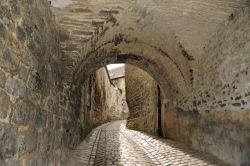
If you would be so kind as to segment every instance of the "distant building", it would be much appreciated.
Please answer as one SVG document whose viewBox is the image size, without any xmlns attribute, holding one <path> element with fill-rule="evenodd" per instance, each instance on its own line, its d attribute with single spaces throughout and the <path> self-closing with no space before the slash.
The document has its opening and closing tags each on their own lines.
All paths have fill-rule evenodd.
<svg viewBox="0 0 250 166">
<path fill-rule="evenodd" d="M 125 66 L 121 66 L 123 67 L 114 68 L 116 69 L 109 70 L 110 79 L 113 80 L 125 78 Z"/>
<path fill-rule="evenodd" d="M 114 68 L 116 69 L 109 70 L 109 73 L 111 81 L 115 87 L 119 90 L 119 94 L 117 94 L 121 97 L 118 97 L 118 109 L 120 110 L 121 116 L 124 119 L 128 117 L 128 108 L 126 100 L 126 96 L 125 79 L 125 66 L 121 66 L 123 67 Z"/>
</svg>

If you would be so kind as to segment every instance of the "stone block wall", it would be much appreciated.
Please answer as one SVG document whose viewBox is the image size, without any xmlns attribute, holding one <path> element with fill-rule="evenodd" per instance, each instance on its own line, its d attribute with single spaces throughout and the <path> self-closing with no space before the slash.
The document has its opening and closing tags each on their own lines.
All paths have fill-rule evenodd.
<svg viewBox="0 0 250 166">
<path fill-rule="evenodd" d="M 181 104 L 177 110 L 171 108 L 165 112 L 165 127 L 166 135 L 170 138 L 192 144 L 197 149 L 208 152 L 233 165 L 239 166 L 250 164 L 250 146 L 249 142 L 250 136 L 249 128 L 250 124 L 250 108 L 249 104 L 250 100 L 249 96 L 250 88 L 249 84 L 250 80 L 250 46 L 250 10 L 247 8 L 231 15 L 225 24 L 209 42 L 205 48 L 205 57 L 200 64 L 197 78 L 194 85 L 194 92 L 192 97 L 193 101 L 191 106 L 187 107 Z M 187 108 L 192 108 L 192 112 L 185 112 L 190 110 Z"/>
<path fill-rule="evenodd" d="M 80 118 L 82 123 L 82 127 L 84 131 L 84 135 L 85 135 L 93 129 L 93 128 L 106 122 L 114 120 L 119 119 L 120 115 L 120 112 L 118 108 L 119 92 L 111 83 L 109 79 L 108 74 L 105 68 L 101 68 L 94 74 L 88 79 L 85 82 L 81 89 L 81 99 L 80 114 Z"/>
<path fill-rule="evenodd" d="M 60 60 L 61 56 L 59 44 L 58 33 L 56 29 L 54 18 L 49 8 L 49 3 L 45 0 L 35 0 L 31 1 L 25 0 L 15 0 L 11 1 L 5 0 L 1 0 L 0 3 L 0 148 L 0 162 L 2 166 L 15 165 L 24 166 L 31 165 L 41 166 L 48 165 L 60 165 L 61 160 L 63 160 L 69 148 L 75 146 L 80 140 L 80 123 L 75 120 L 74 106 L 75 100 L 70 91 L 62 87 L 61 82 Z"/>
<path fill-rule="evenodd" d="M 125 77 L 123 77 L 121 78 L 113 79 L 112 82 L 117 89 L 119 93 L 117 93 L 118 98 L 118 102 L 117 107 L 119 108 L 117 108 L 119 112 L 119 116 L 117 116 L 118 121 L 119 120 L 123 120 L 128 118 L 128 107 L 126 97 L 126 90 L 125 81 Z"/>
<path fill-rule="evenodd" d="M 192 141 L 194 146 L 218 156 L 222 159 L 227 160 L 234 165 L 250 165 L 250 141 L 249 143 L 250 135 L 250 122 L 250 85 L 250 28 L 250 12 L 249 8 L 245 8 L 231 15 L 225 24 L 210 41 L 205 48 L 205 53 L 206 57 L 200 67 L 196 88 L 194 95 L 194 105 L 201 115 L 201 119 L 199 123 L 201 127 L 197 132 L 203 131 L 205 133 L 197 136 L 197 141 Z"/>
<path fill-rule="evenodd" d="M 243 9 L 236 13 L 231 15 L 223 27 L 217 32 L 206 46 L 205 59 L 200 63 L 198 76 L 194 81 L 193 93 L 190 93 L 189 96 L 183 96 L 176 92 L 172 92 L 174 98 L 170 98 L 171 102 L 165 105 L 165 109 L 162 114 L 163 116 L 163 128 L 164 136 L 171 139 L 183 142 L 190 145 L 199 150 L 207 152 L 221 159 L 230 164 L 238 166 L 250 165 L 250 146 L 249 142 L 250 138 L 250 119 L 249 104 L 250 100 L 249 96 L 250 70 L 250 46 L 250 13 L 249 9 Z M 148 87 L 146 92 L 145 88 L 148 82 L 145 75 L 142 79 L 133 69 L 126 73 L 129 75 L 127 83 L 128 93 L 131 94 L 131 99 L 128 97 L 130 111 L 136 112 L 132 116 L 137 115 L 137 121 L 128 121 L 128 125 L 140 123 L 141 127 L 132 127 L 142 131 L 147 131 L 148 125 L 143 122 L 148 121 L 148 117 L 143 114 L 141 103 L 145 105 L 146 111 L 153 113 L 152 109 L 147 107 L 147 103 L 154 101 L 155 96 Z M 144 84 L 143 88 L 135 88 L 140 86 Z M 134 83 L 137 77 L 140 80 Z M 151 97 L 145 95 L 147 92 Z M 129 91 L 130 87 L 133 91 Z M 156 89 L 157 87 L 150 87 Z"/>
<path fill-rule="evenodd" d="M 61 154 L 61 148 L 58 148 L 58 144 L 63 144 L 59 138 L 60 142 L 55 142 L 59 139 L 54 135 L 58 134 L 58 137 L 63 137 L 63 131 L 56 125 L 62 121 L 56 115 L 59 111 L 59 107 L 55 105 L 59 103 L 58 86 L 55 81 L 60 79 L 60 72 L 57 67 L 57 62 L 60 55 L 58 51 L 58 43 L 51 13 L 48 9 L 48 4 L 44 1 L 0 1 L 0 95 L 0 162 L 4 165 L 44 165 L 48 163 L 58 163 L 59 157 L 53 157 Z"/>
<path fill-rule="evenodd" d="M 14 1 L 2 0 L 0 2 L 0 148 L 0 163 L 4 166 L 15 165 L 22 166 L 33 165 L 37 166 L 52 165 L 60 165 L 64 161 L 69 150 L 79 144 L 92 128 L 109 120 L 112 120 L 113 115 L 109 117 L 108 112 L 111 109 L 116 110 L 117 105 L 116 100 L 116 91 L 112 89 L 106 72 L 102 70 L 91 76 L 82 91 L 75 91 L 69 87 L 62 86 L 62 53 L 60 49 L 58 33 L 55 23 L 54 17 L 50 10 L 50 6 L 48 0 L 35 0 L 31 1 L 25 0 Z M 82 100 L 87 100 L 87 104 L 81 103 Z M 81 110 L 81 104 L 85 106 Z M 82 98 L 86 95 L 87 99 Z"/>
<path fill-rule="evenodd" d="M 129 111 L 129 116 L 127 122 L 127 126 L 128 128 L 142 131 L 147 132 L 152 134 L 156 134 L 157 124 L 157 116 L 158 118 L 157 111 L 157 102 L 158 100 L 157 85 L 153 78 L 149 76 L 146 72 L 134 66 L 128 65 L 127 64 L 125 68 L 126 78 L 126 95 Z"/>
<path fill-rule="evenodd" d="M 108 91 L 109 86 L 107 76 L 102 72 L 97 72 L 96 77 L 92 77 L 87 85 L 91 90 L 85 94 L 90 96 L 89 102 L 92 102 L 91 107 L 87 109 L 88 116 L 84 119 L 79 118 L 80 109 L 81 94 L 71 90 L 71 88 L 62 86 L 61 71 L 61 53 L 56 25 L 47 0 L 37 0 L 31 1 L 25 0 L 15 1 L 1 0 L 0 3 L 0 148 L 0 163 L 4 166 L 15 165 L 22 166 L 33 165 L 37 166 L 52 165 L 60 165 L 69 150 L 81 142 L 82 138 L 95 126 L 108 120 L 107 110 L 117 106 L 110 101 L 115 101 L 115 91 Z M 87 127 L 83 124 L 90 124 Z"/>
</svg>

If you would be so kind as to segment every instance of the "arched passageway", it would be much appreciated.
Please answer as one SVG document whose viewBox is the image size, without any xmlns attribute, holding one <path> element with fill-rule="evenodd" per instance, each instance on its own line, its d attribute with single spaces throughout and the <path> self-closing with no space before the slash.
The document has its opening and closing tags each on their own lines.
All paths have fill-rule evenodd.
<svg viewBox="0 0 250 166">
<path fill-rule="evenodd" d="M 36 0 L 32 1 L 26 0 L 15 1 L 1 0 L 0 5 L 0 162 L 4 165 L 60 165 L 66 160 L 69 149 L 75 148 L 93 128 L 106 122 L 107 113 L 112 107 L 111 96 L 117 92 L 111 90 L 106 70 L 96 71 L 109 63 L 126 63 L 136 66 L 150 74 L 142 78 L 138 77 L 139 70 L 135 69 L 129 72 L 131 79 L 130 84 L 133 89 L 133 85 L 140 84 L 143 88 L 132 90 L 131 103 L 135 98 L 135 93 L 146 95 L 145 88 L 157 93 L 157 87 L 148 86 L 147 81 L 151 76 L 161 89 L 162 95 L 158 96 L 161 104 L 163 137 L 182 143 L 188 144 L 195 149 L 216 157 L 229 164 L 238 166 L 249 165 L 250 161 L 249 126 L 250 78 L 249 57 L 250 25 L 250 5 L 249 0 L 104 0 Z M 139 113 L 139 118 L 143 123 L 134 120 L 135 129 L 147 132 L 148 120 Z M 150 101 L 143 95 L 138 96 L 137 101 Z M 133 132 L 123 128 L 123 132 Z M 140 137 L 138 132 L 135 137 Z M 155 146 L 159 145 L 157 140 Z"/>
</svg>

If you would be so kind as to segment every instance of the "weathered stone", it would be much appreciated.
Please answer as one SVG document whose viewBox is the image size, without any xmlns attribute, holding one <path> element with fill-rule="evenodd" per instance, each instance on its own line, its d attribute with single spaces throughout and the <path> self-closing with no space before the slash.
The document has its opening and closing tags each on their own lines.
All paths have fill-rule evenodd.
<svg viewBox="0 0 250 166">
<path fill-rule="evenodd" d="M 129 114 L 127 126 L 129 128 L 146 132 L 153 134 L 157 134 L 158 113 L 157 109 L 158 103 L 158 99 L 157 84 L 153 78 L 144 71 L 136 67 L 130 65 L 126 65 L 126 93 L 129 110 Z"/>
<path fill-rule="evenodd" d="M 26 90 L 27 92 L 27 89 L 24 83 L 14 78 L 8 77 L 6 82 L 5 85 L 5 89 L 10 93 L 13 95 L 24 97 L 25 97 L 26 93 L 27 94 Z"/>
<path fill-rule="evenodd" d="M 16 54 L 9 48 L 2 48 L 4 49 L 0 49 L 0 67 L 1 67 L 7 71 L 11 72 L 16 71 L 19 63 L 19 60 Z"/>
<path fill-rule="evenodd" d="M 54 138 L 51 132 L 53 131 L 51 130 L 46 130 L 41 134 L 43 135 L 39 135 L 39 140 L 38 140 L 39 142 L 38 143 L 39 151 L 41 154 L 48 155 L 53 149 Z"/>
<path fill-rule="evenodd" d="M 5 74 L 1 69 L 0 71 L 0 87 L 4 88 L 3 87 L 5 86 L 6 78 Z"/>
<path fill-rule="evenodd" d="M 68 149 L 72 140 L 71 139 L 71 134 L 69 129 L 67 129 L 63 132 L 62 136 L 62 140 L 63 140 L 62 144 L 65 146 L 68 146 Z"/>
<path fill-rule="evenodd" d="M 53 128 L 54 126 L 54 124 L 53 113 L 49 112 L 47 114 L 47 125 L 49 128 Z"/>
<path fill-rule="evenodd" d="M 16 159 L 20 158 L 22 165 L 61 165 L 54 162 L 62 159 L 68 149 L 76 145 L 94 127 L 103 123 L 108 120 L 110 110 L 115 113 L 117 97 L 112 96 L 115 91 L 111 90 L 107 75 L 94 71 L 107 64 L 117 62 L 134 64 L 151 74 L 164 93 L 164 109 L 162 120 L 164 135 L 175 140 L 185 142 L 197 148 L 208 152 L 234 165 L 250 165 L 249 134 L 249 61 L 250 17 L 248 0 L 218 0 L 210 1 L 204 0 L 180 1 L 126 0 L 91 1 L 87 0 L 83 4 L 81 0 L 67 1 L 52 1 L 52 8 L 47 0 L 0 0 L 0 70 L 13 77 L 0 79 L 5 88 L 0 87 L 3 91 L 11 94 L 11 101 L 16 102 L 10 115 L 10 122 L 15 124 L 19 129 L 29 135 L 26 142 L 31 141 L 31 147 L 27 146 L 21 148 L 22 156 L 16 155 Z M 133 98 L 129 99 L 133 109 L 130 120 L 136 128 L 149 132 L 156 128 L 156 118 L 157 105 L 160 109 L 160 102 L 155 101 L 157 95 L 155 87 L 150 86 L 151 82 L 146 78 L 135 77 L 130 83 L 133 84 L 131 93 Z M 36 153 L 28 154 L 34 150 L 34 143 L 30 139 L 33 132 L 32 125 L 38 132 L 38 144 Z M 27 73 L 22 71 L 23 63 L 28 68 L 37 70 L 27 79 Z M 65 87 L 69 91 L 58 104 L 59 94 L 63 92 Z M 11 166 L 14 159 L 2 162 Z M 15 136 L 20 139 L 22 131 Z M 61 138 L 60 145 L 55 141 Z M 130 74 L 139 74 L 132 70 Z M 46 115 L 47 122 L 46 127 L 44 117 Z M 1 146 L 6 141 L 0 141 Z M 198 163 L 188 163 L 193 166 Z M 180 165 L 176 161 L 172 164 Z M 7 119 L 1 120 L 7 123 Z M 57 8 L 53 8 L 54 3 Z M 163 96 L 158 95 L 158 99 Z"/>
<path fill-rule="evenodd" d="M 41 94 L 38 93 L 33 91 L 34 90 L 29 89 L 27 94 L 29 95 L 27 97 L 29 101 L 30 101 L 35 105 L 39 105 L 41 102 Z"/>
<path fill-rule="evenodd" d="M 35 110 L 36 112 L 35 121 L 35 125 L 40 128 L 42 127 L 46 127 L 47 117 L 47 112 L 41 109 L 37 109 Z"/>
<path fill-rule="evenodd" d="M 62 128 L 62 122 L 67 118 L 70 126 L 74 126 L 70 124 L 77 120 L 71 107 L 64 109 L 68 109 L 68 116 L 66 117 L 57 111 L 58 118 L 53 118 L 53 114 L 47 115 L 47 108 L 46 103 L 41 100 L 49 96 L 55 100 L 49 107 L 60 109 L 57 100 L 59 92 L 63 91 L 60 71 L 61 55 L 61 51 L 59 47 L 58 34 L 54 19 L 47 1 L 42 1 L 36 0 L 32 1 L 26 0 L 22 2 L 15 0 L 9 1 L 0 1 L 0 90 L 0 119 L 6 123 L 12 123 L 15 127 L 8 124 L 4 125 L 12 126 L 7 128 L 0 124 L 0 162 L 2 166 L 27 165 L 41 166 L 48 165 L 59 165 L 54 163 L 61 160 L 61 156 L 65 156 L 66 151 L 65 147 L 69 147 L 72 142 L 76 145 L 79 141 L 78 136 L 80 139 L 79 128 L 80 124 L 75 125 L 75 129 L 72 127 L 72 133 L 76 132 L 76 136 L 66 145 L 60 143 L 54 142 L 55 132 L 57 135 L 58 139 L 62 139 L 62 132 L 56 132 Z M 47 126 L 48 116 L 51 124 Z M 11 105 L 10 99 L 15 103 Z M 11 119 L 1 119 L 7 117 Z M 67 95 L 66 102 L 69 99 Z M 74 137 L 72 134 L 68 137 Z M 54 148 L 56 144 L 58 149 Z M 33 72 L 29 71 L 34 68 Z"/>
<path fill-rule="evenodd" d="M 225 107 L 227 105 L 225 104 L 220 104 L 221 107 Z"/>
<path fill-rule="evenodd" d="M 7 116 L 8 110 L 9 112 L 9 107 L 11 103 L 10 101 L 10 97 L 2 90 L 0 88 L 0 118 L 6 118 Z"/>
<path fill-rule="evenodd" d="M 62 145 L 62 140 L 63 142 L 62 137 L 61 131 L 62 132 L 61 130 L 57 130 L 57 134 L 55 136 L 55 147 L 56 149 L 60 149 Z"/>
<path fill-rule="evenodd" d="M 32 166 L 39 166 L 46 165 L 46 163 L 41 162 L 40 156 L 39 153 L 35 152 L 34 152 L 32 153 L 31 154 L 31 155 L 25 157 L 25 159 L 23 163 L 23 165 Z"/>
<path fill-rule="evenodd" d="M 8 124 L 0 124 L 0 158 L 1 160 L 8 159 L 14 156 L 17 152 L 17 137 L 16 137 L 18 133 L 17 132 L 17 128 L 15 126 Z"/>
<path fill-rule="evenodd" d="M 25 125 L 34 124 L 35 117 L 36 111 L 35 113 L 35 108 L 32 106 L 28 104 L 24 101 L 22 100 L 18 100 L 15 104 L 13 110 L 14 108 L 13 115 L 13 122 L 17 124 Z"/>
<path fill-rule="evenodd" d="M 61 120 L 61 119 L 55 116 L 54 122 L 55 120 L 54 124 L 54 128 L 55 130 L 59 130 L 61 127 L 61 123 L 62 125 Z"/>
<path fill-rule="evenodd" d="M 4 26 L 1 22 L 0 20 L 0 38 L 4 38 L 5 37 L 7 32 L 5 27 Z"/>
<path fill-rule="evenodd" d="M 27 154 L 30 154 L 35 152 L 37 147 L 38 134 L 34 127 L 31 128 L 27 131 L 26 132 L 22 132 L 19 136 L 18 141 L 18 151 L 20 156 Z"/>
<path fill-rule="evenodd" d="M 66 104 L 67 100 L 66 97 L 67 95 L 63 93 L 60 93 L 60 95 L 59 99 L 60 105 L 65 107 L 67 103 Z"/>
<path fill-rule="evenodd" d="M 27 65 L 38 66 L 39 64 L 39 62 L 29 50 L 25 50 L 27 51 L 23 54 L 22 53 L 22 57 L 21 57 L 23 62 Z"/>
<path fill-rule="evenodd" d="M 236 107 L 240 107 L 241 105 L 241 103 L 233 103 L 232 105 Z"/>
<path fill-rule="evenodd" d="M 48 111 L 49 111 L 55 114 L 59 114 L 59 97 L 53 96 L 52 98 L 52 96 L 48 98 L 47 103 Z"/>
<path fill-rule="evenodd" d="M 10 166 L 21 165 L 22 163 L 23 162 L 15 158 L 10 159 L 4 160 L 0 159 L 1 165 L 2 166 Z"/>
<path fill-rule="evenodd" d="M 18 26 L 17 29 L 17 38 L 22 42 L 24 42 L 25 38 L 25 33 L 23 29 L 21 28 L 23 27 Z"/>
<path fill-rule="evenodd" d="M 31 79 L 29 84 L 32 90 L 37 91 L 41 89 L 42 83 L 39 73 L 35 70 L 33 70 L 31 74 Z"/>
<path fill-rule="evenodd" d="M 239 100 L 243 97 L 241 96 L 237 96 L 236 95 L 235 100 Z"/>
<path fill-rule="evenodd" d="M 24 81 L 25 82 L 27 82 L 29 74 L 29 70 L 28 69 L 24 67 L 20 67 L 19 71 L 19 75 L 20 79 Z"/>
</svg>

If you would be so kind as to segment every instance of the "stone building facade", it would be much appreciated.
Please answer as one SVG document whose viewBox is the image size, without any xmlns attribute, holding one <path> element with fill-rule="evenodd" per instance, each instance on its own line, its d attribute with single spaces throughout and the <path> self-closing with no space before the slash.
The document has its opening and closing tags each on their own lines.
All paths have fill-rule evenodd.
<svg viewBox="0 0 250 166">
<path fill-rule="evenodd" d="M 117 118 L 117 120 L 120 119 L 127 119 L 129 113 L 126 96 L 126 92 L 125 75 L 125 67 L 123 66 L 121 67 L 120 67 L 110 70 L 109 71 L 110 78 L 112 83 L 116 88 L 119 93 L 117 93 L 118 98 L 117 103 L 119 115 Z"/>
<path fill-rule="evenodd" d="M 126 75 L 126 95 L 129 111 L 129 116 L 127 122 L 127 127 L 131 129 L 143 131 L 152 134 L 156 135 L 157 134 L 158 122 L 158 95 L 157 84 L 153 78 L 144 71 L 134 66 L 130 65 L 126 65 L 126 71 L 125 69 Z"/>
<path fill-rule="evenodd" d="M 120 101 L 120 91 L 112 84 L 110 79 L 109 78 L 107 70 L 105 68 L 101 68 L 85 82 L 81 89 L 81 101 L 80 112 L 79 110 L 80 116 L 79 114 L 82 124 L 82 129 L 84 132 L 84 136 L 90 132 L 93 128 L 98 126 L 106 122 L 115 120 L 122 119 L 121 116 L 120 103 L 117 101 Z"/>
<path fill-rule="evenodd" d="M 117 106 L 118 104 L 118 109 L 120 113 L 120 115 L 118 119 L 127 119 L 129 112 L 127 102 L 126 96 L 126 92 L 125 77 L 121 77 L 123 78 L 113 79 L 112 82 L 117 89 L 119 93 L 117 94 L 119 98 L 118 99 Z"/>
</svg>

